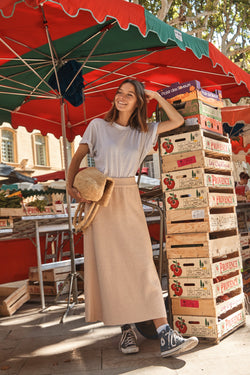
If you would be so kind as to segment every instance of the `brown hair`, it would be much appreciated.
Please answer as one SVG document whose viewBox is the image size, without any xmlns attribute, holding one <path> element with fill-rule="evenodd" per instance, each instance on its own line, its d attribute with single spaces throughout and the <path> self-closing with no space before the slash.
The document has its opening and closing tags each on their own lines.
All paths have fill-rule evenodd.
<svg viewBox="0 0 250 375">
<path fill-rule="evenodd" d="M 136 129 L 143 132 L 148 132 L 147 122 L 146 124 L 147 116 L 147 106 L 145 93 L 143 84 L 137 80 L 129 79 L 125 79 L 120 85 L 117 90 L 118 91 L 124 83 L 131 83 L 134 87 L 137 100 L 137 106 L 132 114 L 129 119 L 128 124 L 131 128 Z M 119 112 L 116 108 L 114 102 L 112 106 L 106 115 L 104 119 L 109 122 L 115 122 L 118 118 Z"/>
</svg>

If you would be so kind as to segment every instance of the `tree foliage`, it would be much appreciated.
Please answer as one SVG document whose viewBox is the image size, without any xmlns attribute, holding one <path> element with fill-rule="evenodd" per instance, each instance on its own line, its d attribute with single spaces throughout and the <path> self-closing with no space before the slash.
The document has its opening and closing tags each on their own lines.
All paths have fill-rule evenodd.
<svg viewBox="0 0 250 375">
<path fill-rule="evenodd" d="M 249 0 L 129 0 L 132 2 L 140 4 L 160 19 L 177 28 L 192 35 L 209 41 L 213 43 L 228 57 L 243 69 L 250 72 L 250 52 L 249 35 L 250 13 Z"/>
</svg>

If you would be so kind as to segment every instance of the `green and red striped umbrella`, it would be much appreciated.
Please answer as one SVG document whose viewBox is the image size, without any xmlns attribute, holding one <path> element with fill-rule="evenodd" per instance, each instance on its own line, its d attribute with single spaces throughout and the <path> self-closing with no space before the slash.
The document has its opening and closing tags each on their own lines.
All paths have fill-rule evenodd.
<svg viewBox="0 0 250 375">
<path fill-rule="evenodd" d="M 114 93 L 123 79 L 127 77 L 136 78 L 143 82 L 148 89 L 158 90 L 177 82 L 196 80 L 200 82 L 202 88 L 210 91 L 221 90 L 223 98 L 230 98 L 232 102 L 238 102 L 241 97 L 250 95 L 250 80 L 249 75 L 233 63 L 209 42 L 193 37 L 178 30 L 159 20 L 141 6 L 121 0 L 0 0 L 0 123 L 4 121 L 10 122 L 14 128 L 20 125 L 24 126 L 30 131 L 37 128 L 43 134 L 52 133 L 57 137 L 62 136 L 61 123 L 62 110 L 61 101 L 62 95 L 52 88 L 48 82 L 49 78 L 54 71 L 70 60 L 75 60 L 80 63 L 85 84 L 84 92 L 85 102 L 76 108 L 64 99 L 64 112 L 67 139 L 72 141 L 77 134 L 82 134 L 92 117 L 102 116 L 110 107 Z M 149 113 L 154 109 L 155 102 L 150 104 Z"/>
</svg>

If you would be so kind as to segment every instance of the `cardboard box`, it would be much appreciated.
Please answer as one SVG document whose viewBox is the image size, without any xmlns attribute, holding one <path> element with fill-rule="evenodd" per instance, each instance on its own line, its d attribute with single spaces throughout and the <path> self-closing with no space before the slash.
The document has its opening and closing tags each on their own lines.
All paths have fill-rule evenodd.
<svg viewBox="0 0 250 375">
<path fill-rule="evenodd" d="M 235 271 L 240 271 L 242 265 L 240 256 L 228 259 L 221 261 L 213 262 L 213 258 L 179 258 L 169 259 L 168 265 L 170 278 L 188 278 L 186 277 L 195 278 L 215 278 L 218 276 L 223 276 L 231 273 Z"/>
<path fill-rule="evenodd" d="M 176 134 L 171 136 L 161 137 L 161 142 L 160 147 L 162 156 L 167 155 L 171 155 L 176 153 L 180 153 L 198 150 L 204 150 L 214 154 L 225 155 L 232 155 L 232 150 L 230 140 L 226 137 L 218 136 L 214 134 L 209 133 L 204 130 L 200 129 L 200 130 L 193 131 L 185 133 Z"/>
<path fill-rule="evenodd" d="M 240 289 L 242 290 L 242 279 L 241 274 L 233 277 L 214 284 L 212 278 L 169 278 L 170 292 L 170 298 L 181 298 L 185 297 L 190 298 L 198 298 L 203 299 L 212 298 L 216 298 L 223 295 L 235 290 Z"/>
<path fill-rule="evenodd" d="M 234 189 L 234 180 L 232 175 L 226 175 L 210 173 L 205 173 L 204 168 L 193 168 L 180 171 L 174 171 L 166 173 L 162 173 L 161 179 L 163 191 L 200 187 L 205 186 L 215 188 L 225 188 Z"/>
<path fill-rule="evenodd" d="M 177 82 L 173 84 L 169 87 L 167 87 L 158 91 L 165 99 L 171 103 L 176 103 L 194 100 L 198 99 L 208 104 L 219 108 L 223 107 L 222 95 L 221 91 L 217 90 L 215 92 L 211 92 L 207 90 L 201 89 L 200 82 L 196 80 L 186 82 L 182 83 Z"/>
<path fill-rule="evenodd" d="M 10 316 L 14 314 L 22 305 L 30 299 L 30 295 L 28 289 L 27 283 L 26 282 L 21 286 L 17 287 L 13 286 L 10 286 L 0 285 L 0 315 L 3 316 Z"/>
<path fill-rule="evenodd" d="M 168 259 L 179 258 L 195 258 L 210 257 L 214 258 L 217 257 L 221 257 L 233 253 L 240 253 L 240 244 L 239 235 L 228 235 L 226 232 L 226 236 L 221 236 L 221 238 L 210 239 L 209 233 L 204 232 L 200 233 L 194 233 L 172 234 L 166 234 L 166 251 Z"/>
<path fill-rule="evenodd" d="M 221 338 L 235 329 L 245 324 L 245 310 L 241 309 L 230 315 L 226 318 L 220 321 L 215 317 L 188 316 L 184 315 L 174 315 L 173 318 L 174 327 L 178 329 L 180 333 L 186 336 L 194 336 L 199 337 L 219 339 Z"/>
<path fill-rule="evenodd" d="M 170 234 L 186 233 L 209 232 L 223 231 L 227 230 L 236 229 L 238 226 L 237 220 L 237 216 L 235 212 L 235 207 L 226 208 L 221 211 L 223 212 L 210 213 L 209 207 L 205 207 L 198 209 L 176 210 L 168 210 L 166 217 L 167 233 Z"/>
<path fill-rule="evenodd" d="M 200 100 L 195 99 L 188 101 L 181 101 L 181 100 L 176 103 L 171 103 L 175 108 L 183 117 L 185 126 L 191 126 L 198 125 L 202 128 L 219 134 L 223 134 L 223 127 L 221 113 L 221 109 L 209 105 L 205 103 Z M 165 112 L 160 108 L 160 117 L 161 121 L 167 120 L 168 118 Z"/>
<path fill-rule="evenodd" d="M 165 194 L 166 210 L 192 209 L 206 207 L 216 208 L 223 207 L 228 207 L 237 206 L 237 199 L 235 194 L 225 193 L 213 193 L 209 191 L 209 188 L 205 187 L 201 187 L 199 188 L 168 191 Z"/>
<path fill-rule="evenodd" d="M 221 156 L 209 155 L 206 151 L 202 150 L 196 150 L 198 151 L 193 151 L 162 156 L 162 170 L 165 174 L 171 171 L 185 170 L 193 168 L 204 168 L 220 172 L 228 172 L 233 170 L 233 165 L 231 156 Z"/>
<path fill-rule="evenodd" d="M 222 121 L 221 108 L 213 106 L 203 102 L 202 100 L 194 99 L 193 100 L 185 101 L 180 100 L 176 103 L 177 102 L 173 103 L 174 108 L 185 118 L 192 117 L 192 116 L 201 115 L 208 118 L 214 119 L 220 122 Z"/>
</svg>

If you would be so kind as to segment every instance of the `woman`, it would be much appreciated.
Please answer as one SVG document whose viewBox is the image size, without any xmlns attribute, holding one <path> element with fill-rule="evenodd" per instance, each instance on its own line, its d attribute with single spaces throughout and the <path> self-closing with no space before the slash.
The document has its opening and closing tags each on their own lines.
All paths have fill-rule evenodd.
<svg viewBox="0 0 250 375">
<path fill-rule="evenodd" d="M 104 119 L 96 119 L 91 121 L 70 164 L 67 181 L 68 193 L 78 201 L 84 201 L 77 190 L 73 186 L 74 178 L 79 170 L 80 163 L 88 152 L 94 159 L 96 168 L 109 177 L 114 178 L 115 186 L 108 207 L 100 207 L 96 217 L 84 234 L 86 321 L 102 321 L 107 325 L 122 325 L 122 335 L 120 343 L 120 350 L 125 354 L 138 352 L 135 333 L 130 324 L 153 319 L 156 328 L 160 339 L 161 355 L 165 357 L 178 354 L 194 347 L 198 342 L 197 338 L 184 339 L 168 325 L 161 287 L 153 260 L 151 243 L 137 185 L 134 176 L 144 158 L 156 143 L 158 134 L 177 128 L 183 124 L 183 117 L 163 98 L 156 92 L 145 90 L 142 84 L 136 80 L 126 79 L 118 89 L 111 109 Z M 155 98 L 168 116 L 168 120 L 163 122 L 146 124 L 147 115 L 146 110 L 147 101 Z"/>
</svg>

